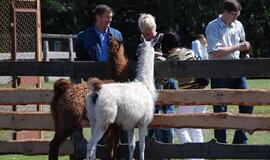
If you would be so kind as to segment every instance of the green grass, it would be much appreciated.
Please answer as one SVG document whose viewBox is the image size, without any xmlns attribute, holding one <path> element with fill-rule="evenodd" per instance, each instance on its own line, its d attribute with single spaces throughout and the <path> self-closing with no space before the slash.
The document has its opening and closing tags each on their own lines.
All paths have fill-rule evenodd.
<svg viewBox="0 0 270 160">
<path fill-rule="evenodd" d="M 249 140 L 249 144 L 270 144 L 270 132 L 264 131 L 258 131 L 251 135 L 248 136 Z M 0 160 L 30 160 L 28 159 L 37 160 L 47 160 L 49 156 L 33 156 L 13 155 L 0 155 Z M 270 80 L 248 80 L 251 89 L 270 89 Z M 254 109 L 254 114 L 266 115 L 270 115 L 270 106 L 255 106 Z M 209 140 L 213 139 L 213 129 L 204 129 L 204 136 L 205 142 L 209 141 Z M 228 130 L 227 135 L 228 143 L 231 143 L 233 138 L 234 130 Z M 239 112 L 238 111 L 238 106 L 231 105 L 233 106 L 228 106 L 228 112 L 235 113 Z M 54 133 L 52 132 L 44 132 L 44 139 L 51 139 Z M 43 84 L 42 88 L 52 88 L 53 84 L 54 83 L 51 82 Z M 90 129 L 85 129 L 84 131 L 85 137 L 89 138 L 90 137 L 89 130 Z M 69 160 L 69 156 L 62 156 L 58 159 L 63 160 Z M 212 107 L 210 104 L 208 107 L 208 111 L 212 113 Z M 179 143 L 176 137 L 174 140 L 175 143 Z"/>
<path fill-rule="evenodd" d="M 248 82 L 250 86 L 251 89 L 270 89 L 270 80 L 266 80 L 265 79 L 261 80 L 248 80 Z"/>
<path fill-rule="evenodd" d="M 5 156 L 0 156 L 0 159 L 3 160 L 31 160 L 29 159 L 34 160 L 48 160 L 48 156 L 31 156 L 15 155 L 3 155 Z M 58 160 L 69 160 L 69 156 L 62 156 L 58 158 L 60 159 Z"/>
</svg>

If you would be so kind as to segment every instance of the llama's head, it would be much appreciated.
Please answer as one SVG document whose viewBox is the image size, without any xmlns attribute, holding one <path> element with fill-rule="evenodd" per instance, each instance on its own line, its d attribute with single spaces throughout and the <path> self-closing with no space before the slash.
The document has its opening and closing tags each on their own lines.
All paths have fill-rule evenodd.
<svg viewBox="0 0 270 160">
<path fill-rule="evenodd" d="M 71 82 L 65 79 L 62 78 L 58 80 L 54 83 L 54 89 L 55 95 L 60 95 L 67 91 L 69 87 L 70 88 L 72 86 Z"/>
<path fill-rule="evenodd" d="M 153 41 L 146 41 L 146 40 L 142 34 L 141 40 L 142 38 L 142 42 L 138 47 L 139 55 L 146 54 L 151 53 L 149 54 L 154 54 L 154 50 L 153 46 L 155 45 L 156 41 L 152 40 Z"/>
<path fill-rule="evenodd" d="M 124 48 L 122 43 L 115 38 L 114 37 L 110 37 L 109 42 L 109 48 L 108 53 L 109 57 L 114 57 L 120 54 L 122 54 L 120 55 L 124 54 Z"/>
</svg>

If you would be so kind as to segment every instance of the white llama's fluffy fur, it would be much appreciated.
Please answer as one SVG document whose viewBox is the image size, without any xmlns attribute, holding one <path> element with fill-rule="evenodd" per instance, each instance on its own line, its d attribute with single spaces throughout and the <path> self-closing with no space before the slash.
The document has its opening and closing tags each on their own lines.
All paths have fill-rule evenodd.
<svg viewBox="0 0 270 160">
<path fill-rule="evenodd" d="M 126 130 L 128 131 L 128 139 L 130 156 L 129 159 L 133 159 L 133 155 L 135 147 L 135 142 L 134 129 L 137 125 L 139 129 L 140 146 L 140 159 L 143 160 L 144 159 L 145 137 L 147 131 L 147 127 L 153 118 L 154 114 L 154 107 L 157 94 L 154 84 L 154 51 L 152 42 L 147 42 L 144 40 L 140 47 L 140 55 L 137 66 L 137 75 L 136 79 L 132 82 L 128 83 L 117 83 L 103 84 L 99 92 L 93 94 L 93 87 L 90 83 L 89 92 L 87 97 L 86 104 L 87 114 L 91 124 L 92 130 L 92 136 L 87 146 L 87 159 L 95 159 L 96 157 L 95 153 L 97 143 L 103 135 L 108 127 L 111 123 L 115 122 L 120 125 Z M 94 95 L 98 95 L 94 105 L 93 98 Z"/>
</svg>

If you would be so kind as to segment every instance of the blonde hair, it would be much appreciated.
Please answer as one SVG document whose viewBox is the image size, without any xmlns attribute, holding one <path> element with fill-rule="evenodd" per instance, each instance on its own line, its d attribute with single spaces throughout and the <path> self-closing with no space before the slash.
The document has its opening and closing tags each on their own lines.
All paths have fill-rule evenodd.
<svg viewBox="0 0 270 160">
<path fill-rule="evenodd" d="M 148 29 L 152 29 L 156 30 L 156 26 L 155 17 L 154 17 L 150 14 L 149 14 L 144 13 L 140 14 L 140 16 L 138 20 L 138 24 L 139 28 L 142 33 Z"/>
</svg>

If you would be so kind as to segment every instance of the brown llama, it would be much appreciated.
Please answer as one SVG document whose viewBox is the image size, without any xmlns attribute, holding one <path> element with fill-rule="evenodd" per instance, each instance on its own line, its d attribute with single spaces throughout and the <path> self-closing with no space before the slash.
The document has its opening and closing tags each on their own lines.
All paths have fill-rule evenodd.
<svg viewBox="0 0 270 160">
<path fill-rule="evenodd" d="M 49 154 L 49 160 L 58 160 L 59 147 L 64 141 L 76 131 L 81 130 L 83 126 L 82 125 L 83 120 L 87 119 L 85 105 L 85 100 L 87 93 L 88 89 L 88 85 L 86 83 L 78 84 L 74 84 L 68 80 L 60 79 L 55 82 L 54 87 L 54 94 L 53 98 L 51 102 L 51 112 L 53 117 L 55 128 L 55 133 L 54 137 L 50 143 Z M 98 79 L 90 79 L 92 82 L 96 80 L 97 83 L 96 90 L 99 90 L 102 83 L 109 83 L 113 80 L 116 81 L 123 82 L 128 80 L 128 61 L 125 55 L 123 45 L 118 41 L 114 38 L 110 38 L 109 42 L 108 61 L 107 60 L 109 77 L 112 80 L 98 81 Z M 109 153 L 108 154 L 108 159 L 116 159 L 119 153 L 119 128 L 116 124 L 112 124 L 109 128 L 106 135 Z"/>
</svg>

